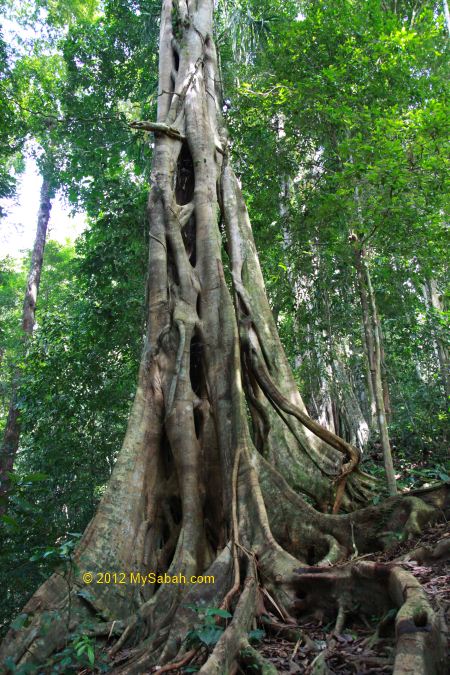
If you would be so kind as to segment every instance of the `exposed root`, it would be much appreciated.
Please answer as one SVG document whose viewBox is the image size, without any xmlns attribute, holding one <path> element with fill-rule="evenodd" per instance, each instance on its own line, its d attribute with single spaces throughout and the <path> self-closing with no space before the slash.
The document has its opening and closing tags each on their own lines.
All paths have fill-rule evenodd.
<svg viewBox="0 0 450 675">
<path fill-rule="evenodd" d="M 175 671 L 190 663 L 197 654 L 200 649 L 192 649 L 186 653 L 183 657 L 176 662 L 171 663 L 161 667 L 157 667 L 157 672 L 160 674 L 168 672 Z"/>
<path fill-rule="evenodd" d="M 235 610 L 232 621 L 219 640 L 210 656 L 205 664 L 199 672 L 203 675 L 222 675 L 231 671 L 232 665 L 241 648 L 242 644 L 249 629 L 253 618 L 255 614 L 256 600 L 256 580 L 250 567 L 245 581 L 243 590 L 240 597 Z"/>
<path fill-rule="evenodd" d="M 319 513 L 292 490 L 282 476 L 267 462 L 260 455 L 258 458 L 260 482 L 263 489 L 272 532 L 279 544 L 297 558 L 308 564 L 325 566 L 374 551 L 386 549 L 401 540 L 415 536 L 422 531 L 424 527 L 440 514 L 437 510 L 416 497 L 405 496 L 391 497 L 378 505 L 365 508 L 349 514 L 337 515 Z"/>
<path fill-rule="evenodd" d="M 427 546 L 420 546 L 408 552 L 397 559 L 398 561 L 407 560 L 413 560 L 420 564 L 439 561 L 440 560 L 444 561 L 450 559 L 450 537 L 446 537 L 437 542 L 433 549 L 432 549 Z"/>
<path fill-rule="evenodd" d="M 370 596 L 370 613 L 384 615 L 393 606 L 398 608 L 395 624 L 396 634 L 396 653 L 394 671 L 395 675 L 418 673 L 429 675 L 444 672 L 444 658 L 443 643 L 439 621 L 418 581 L 408 572 L 399 567 L 367 562 L 360 562 L 328 571 L 321 569 L 299 569 L 296 578 L 292 580 L 297 592 L 297 599 L 294 604 L 295 611 L 299 614 L 309 614 L 322 618 L 336 616 L 335 632 L 339 633 L 343 629 L 346 614 L 362 614 Z"/>
<path fill-rule="evenodd" d="M 443 641 L 438 618 L 432 609 L 420 584 L 411 574 L 400 567 L 394 567 L 391 572 L 389 580 L 389 592 L 399 609 L 396 619 L 396 654 L 394 668 L 395 675 L 406 675 L 412 673 L 423 673 L 429 675 L 443 671 Z"/>
<path fill-rule="evenodd" d="M 273 664 L 272 664 L 263 657 L 261 653 L 251 646 L 248 640 L 243 640 L 238 657 L 238 662 L 244 666 L 251 669 L 251 672 L 260 675 L 276 675 L 279 673 Z"/>
<path fill-rule="evenodd" d="M 254 566 L 253 559 L 246 556 L 242 562 L 247 570 L 243 587 L 234 594 L 238 599 L 233 612 L 233 618 L 199 672 L 207 675 L 229 673 L 236 669 L 236 663 L 242 666 L 254 665 L 256 672 L 272 674 L 273 668 L 248 643 L 248 632 L 255 617 L 267 630 L 281 634 L 294 642 L 302 637 L 292 618 L 311 615 L 324 621 L 335 620 L 335 633 L 339 634 L 344 629 L 347 616 L 363 615 L 370 597 L 370 615 L 386 616 L 393 606 L 398 609 L 395 621 L 396 639 L 395 675 L 409 675 L 413 672 L 433 675 L 443 672 L 441 631 L 439 621 L 428 602 L 425 593 L 413 576 L 400 567 L 366 562 L 351 563 L 337 568 L 298 566 L 293 568 L 294 559 L 275 547 L 272 552 L 270 548 Z M 151 627 L 147 638 L 140 641 L 137 649 L 121 656 L 120 648 L 138 636 L 138 623 L 135 616 L 113 650 L 116 656 L 112 671 L 116 675 L 138 673 L 154 668 L 159 672 L 170 672 L 202 657 L 202 650 L 196 647 L 187 650 L 183 639 L 173 637 L 182 635 L 182 625 L 187 633 L 192 617 L 186 600 L 193 599 L 199 589 L 193 589 L 176 602 L 176 612 L 167 597 L 158 599 L 168 610 Z M 211 568 L 227 567 L 222 588 L 233 588 L 233 560 L 228 546 Z M 111 637 L 124 622 L 116 624 L 99 624 L 96 634 Z M 38 634 L 37 630 L 27 635 L 27 644 L 32 645 Z M 280 615 L 282 622 L 269 616 L 270 612 Z M 213 606 L 220 606 L 217 595 L 212 601 Z M 214 592 L 226 597 L 216 588 Z"/>
<path fill-rule="evenodd" d="M 338 612 L 335 625 L 334 632 L 336 635 L 340 635 L 344 627 L 346 615 L 346 609 L 345 604 L 340 598 L 338 604 Z"/>
</svg>

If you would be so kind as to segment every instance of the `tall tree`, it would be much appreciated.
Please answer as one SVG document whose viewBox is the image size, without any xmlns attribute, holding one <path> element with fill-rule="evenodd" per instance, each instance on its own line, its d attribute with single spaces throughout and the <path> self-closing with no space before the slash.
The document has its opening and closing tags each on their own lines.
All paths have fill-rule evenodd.
<svg viewBox="0 0 450 675">
<path fill-rule="evenodd" d="M 35 323 L 35 315 L 48 226 L 52 204 L 53 190 L 50 176 L 45 176 L 42 182 L 36 232 L 31 259 L 22 311 L 22 326 L 25 342 L 31 337 Z M 19 383 L 19 371 L 17 368 L 13 379 L 12 396 L 0 451 L 0 515 L 6 510 L 8 494 L 11 483 L 10 475 L 13 470 L 16 456 L 19 448 L 20 434 L 20 413 L 17 398 Z"/>
<path fill-rule="evenodd" d="M 446 400 L 450 399 L 450 369 L 447 345 L 445 341 L 436 326 L 440 317 L 444 311 L 444 306 L 442 300 L 442 296 L 439 292 L 435 279 L 426 279 L 424 286 L 424 292 L 426 304 L 434 317 L 433 334 L 435 342 L 442 382 Z"/>
<path fill-rule="evenodd" d="M 412 658 L 418 672 L 427 672 L 429 662 L 439 668 L 440 646 L 437 619 L 416 583 L 401 570 L 363 563 L 327 573 L 307 568 L 308 562 L 326 564 L 383 542 L 386 519 L 392 529 L 399 512 L 408 514 L 406 531 L 428 520 L 434 510 L 417 498 L 395 498 L 377 508 L 365 509 L 343 517 L 318 513 L 289 487 L 275 466 L 289 460 L 299 467 L 299 487 L 310 493 L 312 481 L 319 500 L 331 501 L 364 492 L 364 477 L 356 472 L 360 453 L 354 448 L 307 417 L 278 336 L 265 291 L 246 207 L 229 159 L 227 135 L 221 116 L 222 95 L 213 36 L 213 0 L 163 0 L 161 20 L 157 122 L 135 122 L 132 127 L 154 132 L 155 140 L 149 202 L 150 237 L 147 332 L 135 398 L 124 443 L 107 490 L 72 559 L 76 566 L 47 580 L 24 608 L 25 625 L 8 633 L 0 652 L 12 664 L 50 665 L 61 659 L 61 649 L 81 626 L 101 640 L 119 636 L 110 653 L 112 673 L 141 673 L 153 666 L 165 664 L 165 671 L 198 658 L 202 673 L 228 673 L 252 651 L 247 636 L 252 621 L 266 601 L 284 617 L 315 606 L 317 595 L 336 606 L 339 627 L 351 605 L 348 591 L 354 584 L 356 596 L 375 584 L 378 609 L 400 604 L 397 647 L 398 664 Z M 84 586 L 83 574 L 108 570 L 147 574 L 149 569 L 168 574 L 175 583 L 144 586 L 138 594 L 132 584 Z M 188 646 L 184 638 L 199 609 L 206 604 L 220 621 L 232 619 L 225 629 L 218 625 L 209 644 L 216 643 L 211 653 L 201 640 Z M 201 573 L 214 578 L 213 586 L 182 583 Z M 428 631 L 406 631 L 404 622 Z M 247 404 L 252 416 L 253 430 L 248 422 Z"/>
<path fill-rule="evenodd" d="M 365 249 L 359 242 L 355 234 L 350 236 L 354 240 L 355 258 L 355 265 L 357 273 L 363 320 L 364 331 L 369 367 L 374 395 L 377 421 L 381 442 L 389 494 L 393 495 L 397 493 L 397 489 L 387 422 L 387 415 L 383 390 L 382 367 L 382 342 L 380 325 L 374 293 L 370 275 L 365 257 Z"/>
</svg>

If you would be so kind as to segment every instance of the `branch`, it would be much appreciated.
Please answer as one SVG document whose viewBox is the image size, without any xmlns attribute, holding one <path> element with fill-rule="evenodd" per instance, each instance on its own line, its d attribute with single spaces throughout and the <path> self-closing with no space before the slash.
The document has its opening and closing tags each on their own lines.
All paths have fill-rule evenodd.
<svg viewBox="0 0 450 675">
<path fill-rule="evenodd" d="M 134 121 L 129 124 L 132 129 L 149 131 L 155 133 L 162 133 L 176 140 L 183 141 L 187 138 L 178 129 L 169 126 L 163 123 L 156 123 L 148 121 Z M 215 149 L 224 156 L 226 152 L 218 140 L 215 140 Z"/>
<path fill-rule="evenodd" d="M 181 134 L 179 130 L 173 127 L 170 127 L 163 123 L 156 123 L 148 121 L 134 121 L 129 124 L 130 128 L 141 130 L 150 131 L 154 133 L 161 133 L 165 134 L 171 138 L 182 141 L 185 140 L 185 136 Z"/>
</svg>

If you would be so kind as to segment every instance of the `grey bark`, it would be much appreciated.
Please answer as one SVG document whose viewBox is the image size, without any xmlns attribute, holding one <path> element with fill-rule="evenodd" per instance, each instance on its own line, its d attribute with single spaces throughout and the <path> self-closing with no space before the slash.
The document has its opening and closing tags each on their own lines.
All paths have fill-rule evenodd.
<svg viewBox="0 0 450 675">
<path fill-rule="evenodd" d="M 349 435 L 347 439 L 351 444 L 363 450 L 367 444 L 369 438 L 370 432 L 369 426 L 363 414 L 345 366 L 341 360 L 335 359 L 332 366 L 333 372 L 333 381 L 338 392 L 338 397 L 340 412 L 345 418 L 348 428 Z"/>
<path fill-rule="evenodd" d="M 436 352 L 438 360 L 441 379 L 447 401 L 450 397 L 450 369 L 448 347 L 442 338 L 435 326 L 433 324 L 432 329 Z M 424 285 L 424 290 L 425 302 L 428 308 L 433 310 L 438 317 L 444 310 L 435 279 L 428 279 Z"/>
<path fill-rule="evenodd" d="M 450 36 L 450 14 L 449 7 L 447 1 L 448 0 L 443 0 L 443 8 L 445 20 L 446 27 L 449 34 Z"/>
<path fill-rule="evenodd" d="M 357 271 L 358 285 L 361 303 L 364 331 L 374 394 L 378 427 L 382 449 L 389 494 L 393 495 L 397 493 L 395 474 L 393 464 L 386 414 L 382 378 L 382 363 L 380 334 L 377 321 L 378 315 L 375 297 L 368 268 L 364 256 L 364 252 L 358 244 L 355 244 L 355 266 Z"/>
</svg>

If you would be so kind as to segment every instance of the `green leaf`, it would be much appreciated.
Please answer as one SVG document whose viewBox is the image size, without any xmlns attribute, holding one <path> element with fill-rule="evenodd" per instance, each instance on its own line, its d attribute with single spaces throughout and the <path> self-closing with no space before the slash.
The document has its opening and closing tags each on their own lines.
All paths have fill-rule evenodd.
<svg viewBox="0 0 450 675">
<path fill-rule="evenodd" d="M 49 478 L 48 474 L 41 472 L 36 472 L 34 473 L 25 475 L 22 479 L 24 482 L 28 482 L 32 483 L 35 482 L 39 482 L 47 480 Z"/>
<path fill-rule="evenodd" d="M 215 627 L 197 631 L 197 636 L 200 641 L 207 646 L 215 645 L 218 641 L 223 633 L 223 629 L 219 627 Z"/>
<path fill-rule="evenodd" d="M 92 667 L 94 665 L 95 659 L 95 654 L 94 649 L 92 645 L 88 645 L 87 649 L 87 653 L 88 659 Z"/>
<path fill-rule="evenodd" d="M 264 630 L 260 629 L 254 629 L 248 633 L 248 636 L 250 641 L 254 641 L 256 642 L 261 640 L 265 635 L 266 634 Z"/>
<path fill-rule="evenodd" d="M 7 514 L 5 514 L 0 517 L 0 519 L 15 530 L 21 530 L 20 525 L 18 521 L 14 518 Z"/>
<path fill-rule="evenodd" d="M 232 614 L 229 612 L 223 609 L 217 608 L 207 608 L 205 612 L 206 617 L 207 616 L 218 616 L 224 618 L 232 618 Z"/>
</svg>

